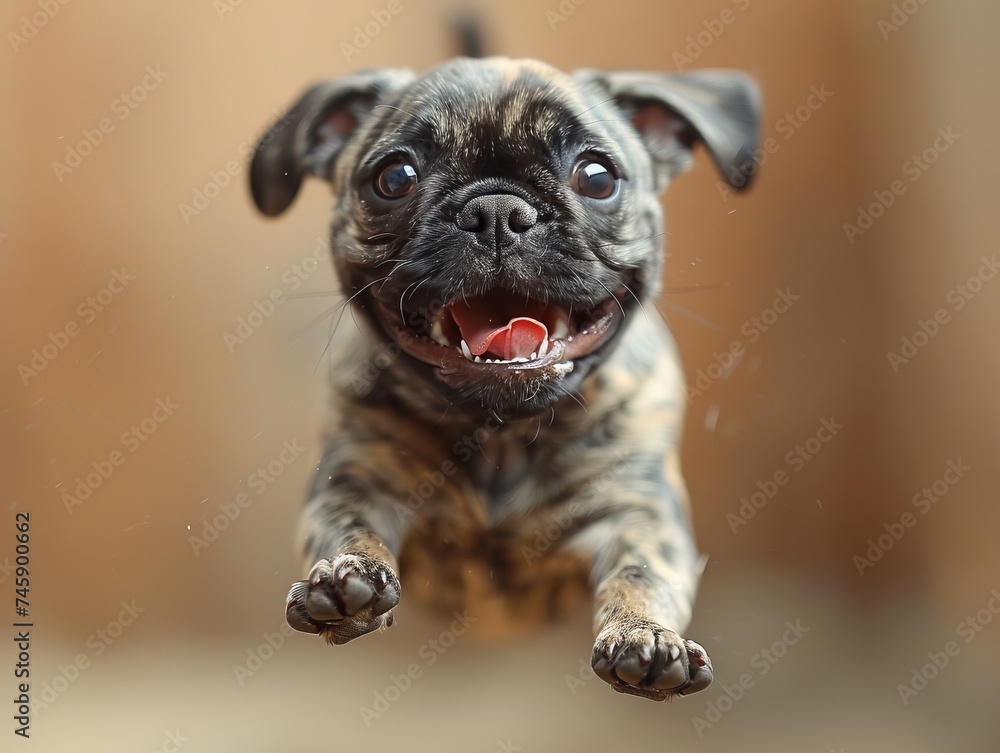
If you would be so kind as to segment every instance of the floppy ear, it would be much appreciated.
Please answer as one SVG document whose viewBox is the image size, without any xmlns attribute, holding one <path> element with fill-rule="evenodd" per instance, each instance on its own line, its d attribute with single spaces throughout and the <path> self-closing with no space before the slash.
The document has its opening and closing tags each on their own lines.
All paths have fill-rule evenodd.
<svg viewBox="0 0 1000 753">
<path fill-rule="evenodd" d="M 250 188 L 256 207 L 265 215 L 276 216 L 284 212 L 293 201 L 305 176 L 310 175 L 330 181 L 334 162 L 345 144 L 361 122 L 371 114 L 373 108 L 387 92 L 394 91 L 411 80 L 414 74 L 404 70 L 385 69 L 368 71 L 318 84 L 310 88 L 286 114 L 261 137 L 250 166 Z"/>
<path fill-rule="evenodd" d="M 758 142 L 760 111 L 760 94 L 754 82 L 740 71 L 719 69 L 673 74 L 638 72 L 587 72 L 595 82 L 609 92 L 637 129 L 657 168 L 657 185 L 662 189 L 672 175 L 689 167 L 695 140 L 704 143 L 725 180 L 736 190 L 747 188 L 756 169 L 754 154 Z"/>
</svg>

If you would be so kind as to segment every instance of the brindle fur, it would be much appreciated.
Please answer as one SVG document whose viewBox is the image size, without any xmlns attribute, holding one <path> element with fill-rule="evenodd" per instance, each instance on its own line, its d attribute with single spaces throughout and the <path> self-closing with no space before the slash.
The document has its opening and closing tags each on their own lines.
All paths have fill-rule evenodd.
<svg viewBox="0 0 1000 753">
<path fill-rule="evenodd" d="M 534 61 L 452 61 L 421 80 L 400 71 L 380 71 L 315 87 L 290 114 L 291 130 L 265 138 L 253 165 L 254 196 L 263 212 L 276 215 L 290 204 L 305 173 L 328 178 L 339 201 L 332 228 L 334 264 L 367 335 L 356 337 L 336 368 L 335 403 L 324 455 L 302 517 L 301 542 L 308 578 L 293 585 L 285 608 L 290 625 L 338 644 L 391 624 L 403 574 L 408 592 L 446 612 L 465 609 L 481 623 L 528 625 L 551 617 L 588 592 L 595 600 L 593 666 L 616 690 L 658 700 L 702 690 L 712 681 L 712 667 L 702 647 L 679 637 L 690 621 L 700 570 L 678 453 L 684 403 L 682 375 L 672 339 L 651 303 L 658 290 L 662 261 L 662 217 L 657 195 L 689 158 L 691 139 L 702 138 L 734 187 L 742 188 L 757 132 L 752 85 L 732 74 L 707 74 L 708 90 L 721 81 L 733 101 L 716 101 L 723 136 L 711 135 L 712 103 L 685 100 L 684 86 L 698 88 L 700 78 L 679 81 L 680 96 L 662 76 L 585 72 L 569 77 Z M 367 289 L 375 283 L 400 300 L 416 285 L 423 305 L 494 285 L 583 299 L 627 282 L 636 300 L 622 305 L 625 321 L 611 344 L 580 360 L 568 376 L 486 384 L 444 385 L 431 367 L 384 347 L 390 341 L 372 314 Z M 477 259 L 455 244 L 451 263 L 422 259 L 412 248 L 450 248 L 431 214 L 444 198 L 483 178 L 531 184 L 555 219 L 541 251 Z M 430 194 L 406 221 L 375 216 L 356 200 L 356 175 L 370 155 L 389 151 L 408 139 L 433 144 L 442 165 L 443 194 Z M 553 144 L 574 138 L 618 150 L 630 183 L 629 203 L 615 215 L 587 214 L 559 181 L 539 168 Z M 649 100 L 682 113 L 675 133 L 651 133 L 629 122 Z M 316 144 L 316 121 L 332 118 L 334 136 Z M 556 259 L 544 252 L 564 242 Z"/>
</svg>

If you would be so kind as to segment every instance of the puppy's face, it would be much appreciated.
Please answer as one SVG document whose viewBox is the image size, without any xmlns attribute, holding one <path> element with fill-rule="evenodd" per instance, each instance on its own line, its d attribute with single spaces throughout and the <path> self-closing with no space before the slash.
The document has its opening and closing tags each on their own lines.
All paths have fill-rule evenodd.
<svg viewBox="0 0 1000 753">
<path fill-rule="evenodd" d="M 704 140 L 733 186 L 744 187 L 756 135 L 755 96 L 746 79 L 730 74 L 701 74 L 707 78 L 582 72 L 569 76 L 534 61 L 458 59 L 415 79 L 409 72 L 381 71 L 316 86 L 291 110 L 286 128 L 264 137 L 250 172 L 255 199 L 264 213 L 277 215 L 291 202 L 305 173 L 330 181 L 338 203 L 332 226 L 332 249 L 345 294 L 368 323 L 371 337 L 396 343 L 404 356 L 392 367 L 409 370 L 434 383 L 448 401 L 504 420 L 538 414 L 574 390 L 620 340 L 637 308 L 657 292 L 662 264 L 663 225 L 658 197 L 671 175 L 688 164 L 693 141 Z"/>
</svg>

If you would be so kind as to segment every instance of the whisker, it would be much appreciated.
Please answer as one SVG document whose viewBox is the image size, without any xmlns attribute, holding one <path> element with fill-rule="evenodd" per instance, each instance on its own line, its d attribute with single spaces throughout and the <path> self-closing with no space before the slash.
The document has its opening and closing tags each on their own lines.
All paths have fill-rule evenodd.
<svg viewBox="0 0 1000 753">
<path fill-rule="evenodd" d="M 393 262 L 400 263 L 412 263 L 413 260 L 406 260 L 392 257 L 394 258 L 388 258 L 378 263 L 375 267 L 381 266 L 384 264 Z"/>
<path fill-rule="evenodd" d="M 341 308 L 342 304 L 339 304 L 328 308 L 320 314 L 311 319 L 297 331 L 291 341 L 292 345 L 294 343 L 316 324 L 334 313 Z"/>
<path fill-rule="evenodd" d="M 694 312 L 668 300 L 663 300 L 662 303 L 689 318 L 715 331 L 720 331 L 721 327 L 717 324 L 705 318 Z M 667 319 L 658 306 L 656 307 L 664 321 L 667 322 Z"/>
<path fill-rule="evenodd" d="M 342 291 L 336 290 L 332 290 L 330 291 L 320 291 L 300 293 L 293 293 L 285 294 L 285 297 L 290 300 L 293 299 L 300 299 L 320 297 L 326 297 L 339 296 L 343 295 Z"/>
<path fill-rule="evenodd" d="M 615 301 L 619 307 L 623 315 L 623 319 L 626 318 L 626 313 L 624 308 L 621 302 L 617 298 L 611 290 L 602 282 L 598 280 L 598 282 L 609 294 Z"/>
<path fill-rule="evenodd" d="M 677 294 L 695 292 L 702 292 L 717 289 L 725 289 L 731 287 L 731 283 L 725 283 L 707 284 L 673 288 L 665 288 L 661 291 L 666 294 Z"/>
<path fill-rule="evenodd" d="M 442 423 L 453 406 L 453 403 L 448 403 L 444 411 L 438 419 L 435 425 L 438 426 Z"/>
<path fill-rule="evenodd" d="M 407 292 L 411 287 L 418 286 L 422 282 L 418 280 L 407 286 L 400 298 L 399 307 L 400 317 L 404 322 L 406 318 L 403 308 L 403 303 L 407 296 Z"/>
<path fill-rule="evenodd" d="M 344 310 L 345 303 L 338 307 L 336 318 L 331 320 L 331 325 L 326 345 L 323 350 L 313 370 L 314 375 L 322 364 L 331 346 Z"/>
<path fill-rule="evenodd" d="M 627 123 L 631 124 L 633 122 L 627 118 L 607 118 L 591 121 L 584 125 L 593 125 L 599 123 Z"/>
<path fill-rule="evenodd" d="M 382 281 L 386 278 L 379 278 L 367 284 L 356 292 L 340 305 L 339 310 L 339 315 L 336 320 L 331 322 L 331 331 L 326 345 L 322 351 L 313 373 L 319 368 L 329 351 L 343 314 L 344 309 L 359 295 L 373 285 Z"/>
<path fill-rule="evenodd" d="M 573 399 L 582 409 L 583 409 L 585 413 L 589 413 L 587 406 L 572 392 L 568 391 L 563 394 Z"/>
<path fill-rule="evenodd" d="M 396 238 L 408 241 L 412 239 L 411 236 L 386 231 L 374 234 L 368 237 L 365 241 L 376 241 L 385 238 Z"/>
<path fill-rule="evenodd" d="M 639 307 L 639 308 L 647 322 L 649 324 L 649 319 L 648 314 L 643 303 L 632 290 L 629 286 L 623 283 L 623 286 L 626 290 L 636 301 Z"/>
<path fill-rule="evenodd" d="M 379 293 L 381 293 L 383 289 L 385 284 L 388 282 L 392 275 L 408 264 L 414 263 L 414 260 L 405 260 L 397 263 L 385 278 L 379 288 Z"/>
<path fill-rule="evenodd" d="M 372 109 L 386 108 L 393 109 L 397 111 L 407 115 L 416 120 L 420 119 L 415 115 L 397 106 L 389 104 L 377 104 Z"/>
<path fill-rule="evenodd" d="M 536 432 L 532 438 L 527 444 L 523 445 L 525 448 L 529 446 L 534 443 L 537 439 L 540 433 L 541 427 L 541 419 L 540 416 L 537 420 Z"/>
<path fill-rule="evenodd" d="M 411 298 L 416 293 L 420 286 L 429 281 L 429 280 L 425 278 L 418 281 L 417 284 L 409 294 L 408 296 L 403 295 L 403 299 L 408 297 Z"/>
<path fill-rule="evenodd" d="M 579 115 L 582 115 L 608 102 L 612 102 L 616 98 L 612 96 L 598 102 L 582 111 Z"/>
<path fill-rule="evenodd" d="M 622 247 L 634 244 L 642 243 L 659 238 L 668 234 L 664 231 L 650 236 L 617 242 L 610 242 L 598 245 L 593 248 L 605 248 L 615 246 Z"/>
</svg>

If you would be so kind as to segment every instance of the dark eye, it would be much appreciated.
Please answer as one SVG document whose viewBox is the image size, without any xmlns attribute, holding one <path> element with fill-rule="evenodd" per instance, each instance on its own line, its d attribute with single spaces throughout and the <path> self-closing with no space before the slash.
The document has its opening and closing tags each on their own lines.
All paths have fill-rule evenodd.
<svg viewBox="0 0 1000 753">
<path fill-rule="evenodd" d="M 382 166 L 375 179 L 374 186 L 376 193 L 383 198 L 390 199 L 397 199 L 408 195 L 416 187 L 418 180 L 417 171 L 412 165 L 400 159 L 394 159 Z"/>
<path fill-rule="evenodd" d="M 592 159 L 582 159 L 575 166 L 570 178 L 571 186 L 576 193 L 589 198 L 598 199 L 605 199 L 615 195 L 619 180 L 607 165 Z"/>
</svg>

